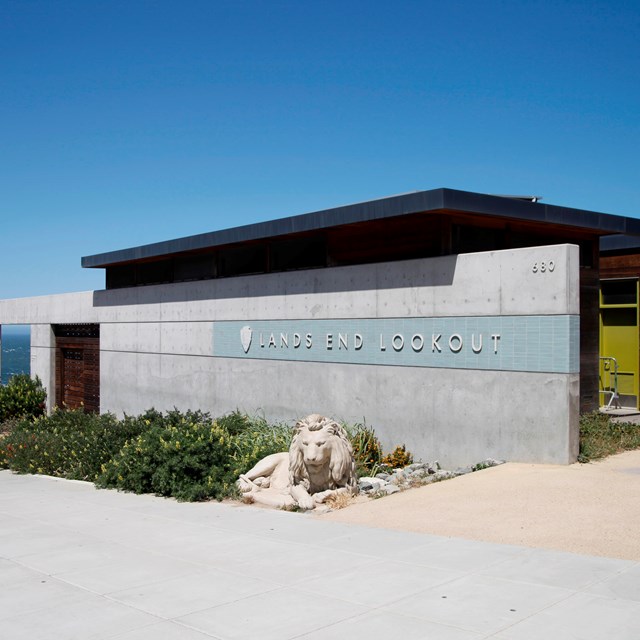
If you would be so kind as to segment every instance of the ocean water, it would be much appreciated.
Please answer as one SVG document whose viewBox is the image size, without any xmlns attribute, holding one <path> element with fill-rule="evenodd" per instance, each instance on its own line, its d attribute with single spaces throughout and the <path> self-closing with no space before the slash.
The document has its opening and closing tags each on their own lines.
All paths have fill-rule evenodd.
<svg viewBox="0 0 640 640">
<path fill-rule="evenodd" d="M 27 333 L 17 333 L 2 331 L 2 353 L 0 382 L 5 385 L 11 376 L 18 373 L 30 373 L 30 335 Z"/>
</svg>

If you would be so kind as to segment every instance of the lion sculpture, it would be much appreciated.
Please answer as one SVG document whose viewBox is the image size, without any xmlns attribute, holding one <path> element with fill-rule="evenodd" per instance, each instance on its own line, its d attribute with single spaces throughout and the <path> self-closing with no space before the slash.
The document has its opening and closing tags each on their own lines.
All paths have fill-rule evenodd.
<svg viewBox="0 0 640 640">
<path fill-rule="evenodd" d="M 339 494 L 354 494 L 358 488 L 352 446 L 342 426 L 330 419 L 313 413 L 297 423 L 289 452 L 273 454 L 264 458 L 246 473 L 239 476 L 238 485 L 243 494 L 256 502 L 276 507 L 290 507 L 296 505 L 303 509 L 312 509 L 331 496 Z"/>
</svg>

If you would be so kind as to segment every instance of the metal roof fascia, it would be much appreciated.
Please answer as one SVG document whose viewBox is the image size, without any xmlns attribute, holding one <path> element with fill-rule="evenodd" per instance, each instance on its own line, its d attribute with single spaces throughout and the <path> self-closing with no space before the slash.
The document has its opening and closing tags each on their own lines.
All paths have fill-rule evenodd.
<svg viewBox="0 0 640 640">
<path fill-rule="evenodd" d="M 452 190 L 445 190 L 445 209 L 451 209 L 466 212 L 499 217 L 506 217 L 535 222 L 544 222 L 584 228 L 606 233 L 621 233 L 637 223 L 637 228 L 640 233 L 640 221 L 621 216 L 537 202 L 531 202 L 504 197 Z"/>
<path fill-rule="evenodd" d="M 640 234 L 640 220 L 613 215 L 536 202 L 529 202 L 501 196 L 483 194 L 443 188 L 398 195 L 267 221 L 124 249 L 82 257 L 80 262 L 84 268 L 97 268 L 145 259 L 155 258 L 229 244 L 245 242 L 322 229 L 343 225 L 417 213 L 441 210 L 448 210 L 537 222 L 543 222 L 589 229 L 603 234 L 620 233 Z"/>
<path fill-rule="evenodd" d="M 600 238 L 600 252 L 609 251 L 614 251 L 630 249 L 640 249 L 640 236 L 636 235 L 612 235 L 608 236 L 604 236 Z"/>
<path fill-rule="evenodd" d="M 442 208 L 442 189 L 428 191 L 418 192 L 332 208 L 315 212 L 247 225 L 125 249 L 82 257 L 80 262 L 84 268 L 96 268 L 144 259 L 197 250 L 223 245 L 257 240 L 294 233 L 301 233 L 336 226 L 403 215 Z"/>
</svg>

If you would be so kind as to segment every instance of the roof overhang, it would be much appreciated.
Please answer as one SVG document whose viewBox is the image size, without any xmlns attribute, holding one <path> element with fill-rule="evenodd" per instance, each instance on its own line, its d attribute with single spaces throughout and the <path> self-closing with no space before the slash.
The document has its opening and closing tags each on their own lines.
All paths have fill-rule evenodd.
<svg viewBox="0 0 640 640">
<path fill-rule="evenodd" d="M 414 192 L 253 224 L 83 257 L 81 263 L 84 268 L 103 268 L 114 265 L 146 260 L 158 259 L 172 255 L 205 250 L 225 245 L 247 242 L 338 227 L 346 225 L 420 213 L 459 212 L 481 217 L 501 218 L 573 228 L 588 232 L 595 237 L 613 234 L 628 234 L 640 236 L 640 220 L 621 216 L 540 203 L 516 197 L 489 195 L 450 189 L 442 188 L 431 190 Z"/>
<path fill-rule="evenodd" d="M 611 235 L 600 238 L 600 252 L 615 251 L 637 250 L 640 249 L 640 236 L 624 235 Z"/>
</svg>

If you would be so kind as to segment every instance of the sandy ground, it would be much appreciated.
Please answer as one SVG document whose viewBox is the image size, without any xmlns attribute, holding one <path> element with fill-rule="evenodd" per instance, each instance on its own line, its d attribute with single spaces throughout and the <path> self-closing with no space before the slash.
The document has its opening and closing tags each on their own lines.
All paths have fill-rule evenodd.
<svg viewBox="0 0 640 640">
<path fill-rule="evenodd" d="M 640 450 L 620 454 L 598 462 L 565 466 L 509 463 L 446 481 L 382 498 L 354 504 L 343 509 L 317 516 L 326 520 L 494 542 L 561 550 L 591 555 L 640 560 Z"/>
</svg>

